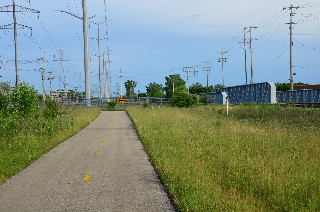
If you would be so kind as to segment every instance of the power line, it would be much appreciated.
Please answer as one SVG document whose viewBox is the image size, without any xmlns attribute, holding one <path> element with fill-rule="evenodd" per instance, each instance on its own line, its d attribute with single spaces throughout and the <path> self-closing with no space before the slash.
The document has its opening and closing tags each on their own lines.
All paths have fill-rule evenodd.
<svg viewBox="0 0 320 212">
<path fill-rule="evenodd" d="M 223 86 L 225 86 L 225 76 L 224 67 L 224 63 L 228 61 L 226 60 L 229 58 L 225 58 L 224 55 L 225 54 L 228 52 L 220 52 L 221 56 L 222 57 L 218 58 L 218 62 L 221 62 L 222 66 L 222 70 L 223 82 Z"/>
<path fill-rule="evenodd" d="M 293 16 L 296 14 L 293 11 L 293 9 L 297 9 L 296 10 L 300 8 L 299 6 L 295 7 L 291 5 L 288 9 L 290 10 L 290 22 L 285 24 L 289 24 L 290 25 L 289 30 L 290 28 L 290 74 L 291 90 L 293 90 L 294 78 L 295 73 L 294 72 L 293 52 L 293 25 L 298 23 L 294 23 L 293 20 Z M 283 8 L 284 10 L 287 9 L 287 8 Z"/>
<path fill-rule="evenodd" d="M 26 28 L 31 30 L 31 36 L 32 34 L 32 28 L 28 26 L 20 24 L 17 23 L 17 18 L 16 13 L 19 12 L 25 12 L 40 13 L 40 11 L 33 9 L 21 6 L 16 5 L 15 0 L 12 0 L 12 5 L 8 5 L 1 7 L 0 6 L 1 11 L 0 12 L 12 12 L 13 14 L 13 24 L 10 24 L 2 26 L 0 28 L 1 29 L 14 29 L 14 33 L 15 53 L 15 62 L 16 80 L 15 84 L 17 87 L 20 83 L 19 63 L 19 58 L 18 31 L 16 30 L 20 29 L 24 29 Z M 12 10 L 10 10 L 8 9 L 11 8 L 12 6 Z M 2 11 L 4 10 L 2 9 L 7 9 L 7 10 Z M 17 27 L 21 27 L 22 28 L 17 28 Z"/>
<path fill-rule="evenodd" d="M 250 35 L 250 45 L 251 61 L 251 84 L 254 84 L 254 64 L 253 49 L 253 40 L 257 40 L 258 39 L 253 39 L 252 36 L 252 29 L 257 29 L 257 27 L 253 27 L 251 26 L 249 27 L 250 31 L 249 29 Z"/>
<path fill-rule="evenodd" d="M 90 17 L 88 17 L 87 12 L 87 0 L 82 0 L 83 14 L 83 16 L 81 17 L 72 13 L 65 11 L 59 10 L 55 10 L 58 11 L 63 12 L 71 15 L 82 20 L 83 20 L 83 27 L 84 47 L 84 60 L 85 78 L 85 96 L 86 106 L 90 106 L 91 92 L 90 72 L 90 49 L 88 39 L 88 20 L 96 16 Z"/>
</svg>

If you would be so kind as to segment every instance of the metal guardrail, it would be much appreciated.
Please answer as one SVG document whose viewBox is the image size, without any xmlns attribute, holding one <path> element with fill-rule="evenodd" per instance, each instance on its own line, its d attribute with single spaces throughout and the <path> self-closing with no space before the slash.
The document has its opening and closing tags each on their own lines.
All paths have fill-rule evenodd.
<svg viewBox="0 0 320 212">
<path fill-rule="evenodd" d="M 100 98 L 94 98 L 90 99 L 90 103 L 89 106 L 88 106 L 86 101 L 82 99 L 81 100 L 77 99 L 63 99 L 59 98 L 61 99 L 56 99 L 62 106 L 69 107 L 97 107 L 103 107 L 101 108 L 108 107 L 109 102 L 117 101 L 119 99 L 117 98 L 103 98 L 100 102 Z M 161 105 L 159 106 L 166 105 L 170 105 L 171 103 L 171 99 L 169 98 L 148 97 L 147 97 L 141 97 L 137 99 L 131 98 L 133 99 L 123 99 L 125 100 L 120 102 L 122 103 L 117 103 L 116 108 L 124 108 L 128 106 L 144 106 L 146 103 L 150 105 Z"/>
</svg>

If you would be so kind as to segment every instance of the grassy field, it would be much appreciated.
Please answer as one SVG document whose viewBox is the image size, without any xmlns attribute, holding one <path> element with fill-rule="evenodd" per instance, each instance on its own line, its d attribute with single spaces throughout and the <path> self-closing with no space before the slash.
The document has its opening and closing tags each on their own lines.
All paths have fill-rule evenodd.
<svg viewBox="0 0 320 212">
<path fill-rule="evenodd" d="M 99 109 L 77 109 L 70 111 L 66 111 L 61 117 L 53 119 L 37 118 L 25 118 L 12 116 L 8 117 L 0 117 L 0 184 L 1 184 L 47 152 L 59 144 L 75 134 L 89 124 L 99 115 L 100 111 Z"/>
<path fill-rule="evenodd" d="M 253 105 L 249 106 L 235 106 L 230 109 L 229 117 L 226 116 L 225 108 L 219 106 L 197 107 L 189 109 L 169 108 L 128 108 L 127 111 L 132 118 L 153 164 L 154 164 L 169 192 L 181 211 L 300 211 L 320 211 L 320 110 L 313 109 L 260 105 Z"/>
</svg>

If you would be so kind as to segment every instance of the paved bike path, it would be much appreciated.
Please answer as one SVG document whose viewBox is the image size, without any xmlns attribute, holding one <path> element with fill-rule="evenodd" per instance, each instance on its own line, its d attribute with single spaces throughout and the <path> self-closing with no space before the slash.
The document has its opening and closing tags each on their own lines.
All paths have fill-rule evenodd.
<svg viewBox="0 0 320 212">
<path fill-rule="evenodd" d="M 146 211 L 150 212 L 175 211 L 145 153 L 131 121 L 126 112 L 111 112 L 103 111 L 93 123 L 77 134 L 55 148 L 2 185 L 0 187 L 0 211 L 28 211 L 32 212 L 45 211 L 98 211 L 127 212 L 132 211 L 141 212 Z"/>
</svg>

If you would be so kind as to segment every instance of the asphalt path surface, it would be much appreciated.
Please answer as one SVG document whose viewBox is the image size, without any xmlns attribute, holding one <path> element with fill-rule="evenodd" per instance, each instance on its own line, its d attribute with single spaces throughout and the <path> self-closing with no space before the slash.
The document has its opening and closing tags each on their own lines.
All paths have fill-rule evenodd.
<svg viewBox="0 0 320 212">
<path fill-rule="evenodd" d="M 0 212 L 27 211 L 34 212 L 43 211 L 100 211 L 125 212 L 134 211 L 139 212 L 148 211 L 152 212 L 175 211 L 149 160 L 137 135 L 131 120 L 125 112 L 102 112 L 94 122 L 83 130 L 58 146 L 12 178 L 0 186 Z"/>
</svg>

